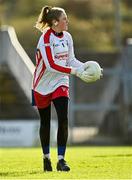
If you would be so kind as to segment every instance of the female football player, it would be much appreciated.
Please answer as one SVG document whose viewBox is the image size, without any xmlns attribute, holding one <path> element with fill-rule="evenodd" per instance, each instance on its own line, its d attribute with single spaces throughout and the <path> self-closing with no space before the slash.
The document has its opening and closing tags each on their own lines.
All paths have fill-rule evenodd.
<svg viewBox="0 0 132 180">
<path fill-rule="evenodd" d="M 58 171 L 69 171 L 70 169 L 69 165 L 66 162 L 64 158 L 65 156 L 67 139 L 68 137 L 68 110 L 69 88 L 69 78 L 70 74 L 75 75 L 81 78 L 81 75 L 84 70 L 84 64 L 76 59 L 74 55 L 72 36 L 67 32 L 68 28 L 68 21 L 66 13 L 64 9 L 57 7 L 52 7 L 46 6 L 43 7 L 36 23 L 36 28 L 42 32 L 42 34 L 38 42 L 36 53 L 36 66 L 33 78 L 33 93 L 34 105 L 36 105 L 40 116 L 40 138 L 43 154 L 44 171 L 52 171 L 52 166 L 50 158 L 50 131 L 51 109 L 51 102 L 53 102 L 57 113 L 58 121 L 57 143 L 58 157 L 57 167 L 56 167 Z M 91 81 L 92 76 L 88 77 Z"/>
</svg>

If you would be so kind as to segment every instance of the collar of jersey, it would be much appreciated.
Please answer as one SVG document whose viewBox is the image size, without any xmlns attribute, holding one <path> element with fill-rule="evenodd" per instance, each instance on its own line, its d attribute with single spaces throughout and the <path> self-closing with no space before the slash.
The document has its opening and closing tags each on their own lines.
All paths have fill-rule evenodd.
<svg viewBox="0 0 132 180">
<path fill-rule="evenodd" d="M 51 32 L 56 36 L 60 38 L 64 37 L 63 36 L 63 32 L 57 33 L 59 32 L 55 32 L 51 27 Z"/>
</svg>

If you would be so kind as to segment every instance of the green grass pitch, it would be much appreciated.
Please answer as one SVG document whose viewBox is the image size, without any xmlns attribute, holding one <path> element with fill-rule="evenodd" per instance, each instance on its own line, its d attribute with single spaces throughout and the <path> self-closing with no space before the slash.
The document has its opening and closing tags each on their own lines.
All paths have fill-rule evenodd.
<svg viewBox="0 0 132 180">
<path fill-rule="evenodd" d="M 56 169 L 57 156 L 56 155 L 56 148 L 51 148 L 51 158 L 53 166 L 54 172 L 43 172 L 42 167 L 42 154 L 40 148 L 0 148 L 0 179 L 132 179 L 132 147 L 90 147 L 67 147 L 66 159 L 71 168 L 71 172 L 57 172 Z"/>
</svg>

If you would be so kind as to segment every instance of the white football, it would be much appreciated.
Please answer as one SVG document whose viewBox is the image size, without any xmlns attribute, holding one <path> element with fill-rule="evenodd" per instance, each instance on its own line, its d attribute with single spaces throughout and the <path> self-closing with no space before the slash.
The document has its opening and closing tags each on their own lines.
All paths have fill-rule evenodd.
<svg viewBox="0 0 132 180">
<path fill-rule="evenodd" d="M 88 65 L 86 69 L 85 70 L 88 74 L 94 76 L 97 81 L 98 78 L 99 80 L 102 75 L 102 72 L 103 70 L 100 66 L 96 61 L 88 61 L 87 64 Z"/>
</svg>

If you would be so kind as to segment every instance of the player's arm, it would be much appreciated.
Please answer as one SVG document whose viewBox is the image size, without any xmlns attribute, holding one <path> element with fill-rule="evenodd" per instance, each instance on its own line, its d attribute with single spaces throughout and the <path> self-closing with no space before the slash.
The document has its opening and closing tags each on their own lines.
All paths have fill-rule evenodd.
<svg viewBox="0 0 132 180">
<path fill-rule="evenodd" d="M 80 67 L 85 63 L 83 63 L 76 59 L 74 52 L 73 42 L 72 38 L 70 34 L 68 34 L 68 40 L 69 40 L 68 44 L 69 52 L 68 65 L 73 67 L 77 67 L 75 68 Z"/>
<path fill-rule="evenodd" d="M 55 63 L 54 58 L 53 46 L 52 43 L 44 43 L 43 39 L 41 39 L 39 46 L 40 51 L 46 67 L 49 71 L 54 72 L 69 74 L 71 74 L 71 72 L 72 68 L 65 66 L 61 66 Z"/>
<path fill-rule="evenodd" d="M 85 70 L 86 69 L 91 65 L 87 62 L 90 62 L 88 61 L 84 63 L 83 63 L 80 61 L 76 59 L 74 51 L 74 48 L 72 36 L 68 33 L 68 37 L 69 43 L 68 42 L 69 49 L 69 53 L 68 66 L 71 66 L 77 68 L 81 67 Z"/>
<path fill-rule="evenodd" d="M 42 57 L 44 61 L 44 63 L 47 69 L 52 72 L 56 72 L 60 73 L 69 74 L 75 75 L 79 77 L 80 77 L 80 76 L 83 71 L 83 69 L 76 65 L 77 66 L 71 67 L 70 65 L 66 66 L 61 66 L 55 63 L 54 58 L 53 46 L 51 42 L 51 44 L 49 43 L 43 43 L 43 40 L 39 45 L 38 47 L 41 53 Z"/>
<path fill-rule="evenodd" d="M 84 63 L 81 62 L 75 58 L 74 49 L 73 42 L 72 38 L 70 34 L 68 34 L 69 46 L 69 54 L 68 65 L 73 67 L 78 68 L 80 73 L 79 73 L 76 75 L 84 81 L 87 82 L 91 82 L 95 81 L 95 75 L 93 75 L 89 73 L 89 69 L 91 69 L 91 64 L 88 62 L 90 61 L 88 61 Z M 87 68 L 87 72 L 86 70 Z"/>
</svg>

